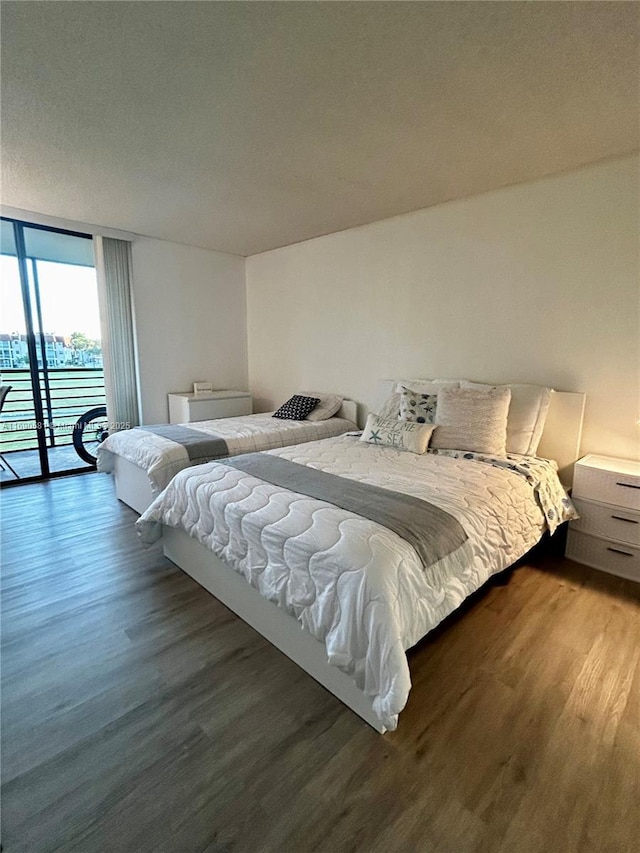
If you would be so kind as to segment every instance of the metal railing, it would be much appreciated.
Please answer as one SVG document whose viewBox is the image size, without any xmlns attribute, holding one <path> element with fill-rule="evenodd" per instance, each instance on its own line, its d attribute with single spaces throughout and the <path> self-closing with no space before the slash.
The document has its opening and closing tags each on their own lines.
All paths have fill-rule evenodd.
<svg viewBox="0 0 640 853">
<path fill-rule="evenodd" d="M 38 370 L 39 393 L 44 414 L 44 430 L 48 447 L 72 444 L 73 427 L 79 416 L 92 408 L 105 404 L 103 368 L 65 367 Z M 0 452 L 37 449 L 37 428 L 30 374 L 28 369 L 2 369 L 2 384 L 12 386 L 0 416 Z"/>
</svg>

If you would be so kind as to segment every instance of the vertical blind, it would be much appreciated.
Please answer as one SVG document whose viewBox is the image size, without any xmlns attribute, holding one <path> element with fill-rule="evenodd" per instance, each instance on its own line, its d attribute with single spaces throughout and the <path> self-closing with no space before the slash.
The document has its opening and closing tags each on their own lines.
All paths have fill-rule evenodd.
<svg viewBox="0 0 640 853">
<path fill-rule="evenodd" d="M 139 404 L 135 349 L 132 296 L 131 291 L 132 269 L 131 244 L 126 241 L 103 237 L 94 238 L 102 330 L 105 391 L 110 432 L 139 425 Z"/>
</svg>

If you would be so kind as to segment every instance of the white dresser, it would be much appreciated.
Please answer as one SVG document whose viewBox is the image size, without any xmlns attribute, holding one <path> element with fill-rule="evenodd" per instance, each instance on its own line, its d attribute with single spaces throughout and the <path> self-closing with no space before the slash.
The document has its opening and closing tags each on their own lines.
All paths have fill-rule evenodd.
<svg viewBox="0 0 640 853">
<path fill-rule="evenodd" d="M 588 455 L 578 461 L 575 466 L 572 497 L 581 518 L 570 523 L 567 538 L 566 557 L 581 563 L 623 577 L 640 582 L 640 462 L 595 455 Z"/>
<path fill-rule="evenodd" d="M 236 390 L 220 390 L 196 394 L 192 393 L 172 393 L 168 395 L 170 423 L 175 424 L 246 415 L 252 414 L 252 398 L 250 393 Z"/>
</svg>

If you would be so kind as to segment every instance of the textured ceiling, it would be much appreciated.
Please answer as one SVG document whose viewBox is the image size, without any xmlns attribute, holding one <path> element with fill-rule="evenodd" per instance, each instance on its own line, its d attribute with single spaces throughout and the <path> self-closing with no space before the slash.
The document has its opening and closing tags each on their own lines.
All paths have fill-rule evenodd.
<svg viewBox="0 0 640 853">
<path fill-rule="evenodd" d="M 640 6 L 633 2 L 417 2 L 282 2 L 14 2 L 2 2 L 2 200 L 5 205 L 243 255 L 253 253 L 630 152 L 638 148 L 638 41 Z"/>
</svg>

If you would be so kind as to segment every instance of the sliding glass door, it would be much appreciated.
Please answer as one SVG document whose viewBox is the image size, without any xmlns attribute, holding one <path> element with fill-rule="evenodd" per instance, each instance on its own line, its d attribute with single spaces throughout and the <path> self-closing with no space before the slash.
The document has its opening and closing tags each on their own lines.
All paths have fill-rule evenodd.
<svg viewBox="0 0 640 853">
<path fill-rule="evenodd" d="M 0 269 L 1 278 L 0 363 L 3 387 L 10 386 L 0 413 L 0 481 L 4 484 L 92 469 L 91 439 L 97 444 L 106 420 L 98 296 L 91 236 L 52 229 L 2 218 Z M 91 432 L 78 432 L 77 421 L 88 413 Z"/>
</svg>

